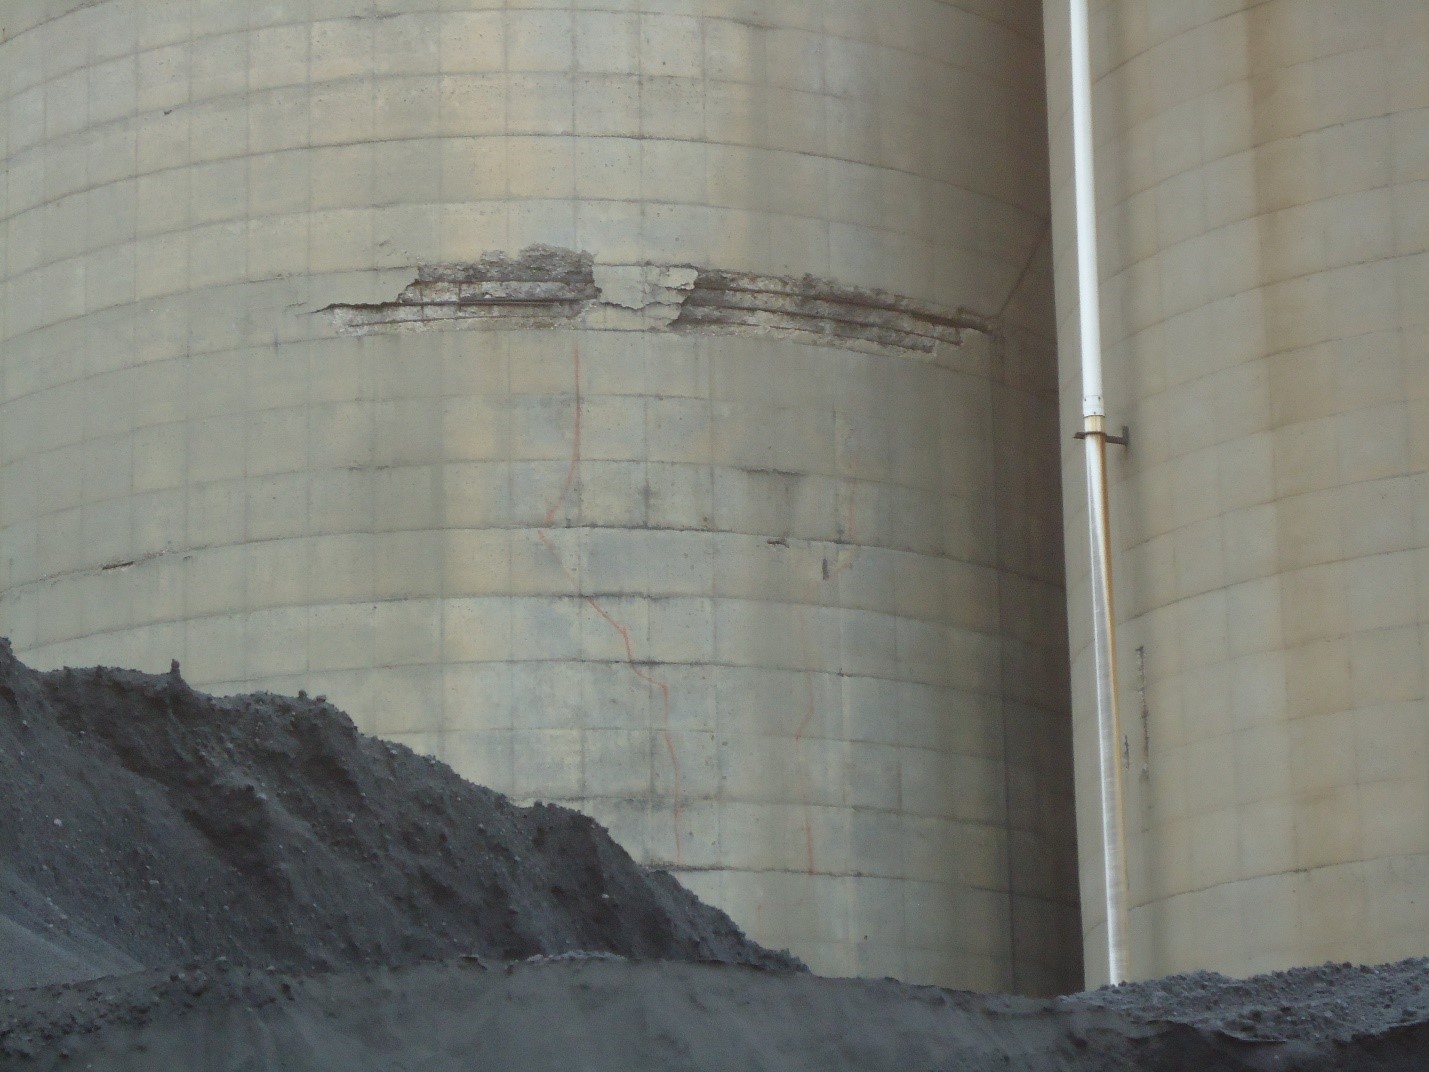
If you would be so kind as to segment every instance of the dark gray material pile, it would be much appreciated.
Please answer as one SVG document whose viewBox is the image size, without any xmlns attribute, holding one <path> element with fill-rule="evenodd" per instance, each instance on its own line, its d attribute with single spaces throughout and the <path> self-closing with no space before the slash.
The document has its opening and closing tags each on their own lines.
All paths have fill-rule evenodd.
<svg viewBox="0 0 1429 1072">
<path fill-rule="evenodd" d="M 1202 972 L 1047 1001 L 959 993 L 886 981 L 817 979 L 786 955 L 765 951 L 663 874 L 642 870 L 591 820 L 557 807 L 522 808 L 405 749 L 358 734 L 347 717 L 322 701 L 259 695 L 220 700 L 192 691 L 180 678 L 101 669 L 40 674 L 23 667 L 0 640 L 0 1069 L 88 1069 L 97 1072 L 363 1072 L 578 1068 L 591 1072 L 674 1070 L 820 1072 L 1022 1069 L 1031 1072 L 1312 1072 L 1429 1069 L 1429 961 L 1373 968 L 1329 965 L 1240 981 Z"/>
<path fill-rule="evenodd" d="M 1063 1000 L 1120 1011 L 1142 1019 L 1168 1019 L 1257 1041 L 1307 1040 L 1345 1042 L 1368 1036 L 1380 1036 L 1429 1023 L 1429 959 L 1420 958 L 1379 966 L 1335 964 L 1299 968 L 1242 980 L 1202 971 L 1098 990 Z"/>
<path fill-rule="evenodd" d="M 37 673 L 17 662 L 6 644 L 0 648 L 0 988 L 75 980 L 137 967 L 156 968 L 227 958 L 231 964 L 313 971 L 375 963 L 395 965 L 465 953 L 511 959 L 576 950 L 790 968 L 798 962 L 749 942 L 724 914 L 700 902 L 665 874 L 640 868 L 592 819 L 552 805 L 522 808 L 410 750 L 359 734 L 345 714 L 321 701 L 258 694 L 220 700 L 192 690 L 178 676 L 98 669 Z"/>
<path fill-rule="evenodd" d="M 736 966 L 569 955 L 507 965 L 463 958 L 393 969 L 378 967 L 303 977 L 213 965 L 181 972 L 140 974 L 0 995 L 0 1067 L 28 1070 L 91 1069 L 100 1072 L 380 1072 L 401 1068 L 446 1072 L 566 1069 L 599 1072 L 977 1072 L 1000 1069 L 1049 1072 L 1421 1072 L 1429 1049 L 1429 1028 L 1423 1020 L 1387 1032 L 1344 1039 L 1254 1040 L 1133 1003 L 1135 990 L 1123 994 L 1127 1008 L 1111 1008 L 1093 995 L 1048 1001 L 977 995 L 871 980 L 841 980 Z M 1234 1014 L 1235 1002 L 1226 993 L 1214 1001 L 1220 1014 Z"/>
</svg>

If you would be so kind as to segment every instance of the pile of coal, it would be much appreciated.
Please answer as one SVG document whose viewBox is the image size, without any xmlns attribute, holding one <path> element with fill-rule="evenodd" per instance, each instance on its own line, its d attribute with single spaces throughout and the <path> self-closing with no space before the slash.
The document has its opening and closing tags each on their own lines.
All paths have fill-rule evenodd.
<svg viewBox="0 0 1429 1072">
<path fill-rule="evenodd" d="M 165 676 L 102 668 L 41 673 L 28 669 L 0 640 L 0 988 L 43 985 L 135 970 L 216 962 L 302 972 L 376 964 L 394 965 L 466 954 L 509 960 L 580 951 L 643 959 L 679 959 L 798 970 L 798 961 L 749 941 L 725 914 L 697 900 L 666 874 L 641 868 L 590 818 L 556 806 L 521 807 L 409 749 L 359 733 L 347 716 L 323 700 L 261 694 L 216 698 L 191 689 L 175 669 Z"/>
<path fill-rule="evenodd" d="M 1170 1020 L 1256 1042 L 1310 1041 L 1343 1043 L 1366 1038 L 1391 1036 L 1413 1027 L 1418 1033 L 1429 1020 L 1429 959 L 1416 958 L 1383 965 L 1328 963 L 1237 979 L 1204 970 L 1106 988 L 1062 999 L 1068 1005 L 1097 1007 L 1122 1012 L 1143 1021 Z"/>
</svg>

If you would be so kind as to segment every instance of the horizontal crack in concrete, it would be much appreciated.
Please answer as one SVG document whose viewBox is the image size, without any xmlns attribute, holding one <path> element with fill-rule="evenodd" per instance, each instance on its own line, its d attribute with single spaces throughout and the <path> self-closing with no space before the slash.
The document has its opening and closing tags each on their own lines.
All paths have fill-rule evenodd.
<svg viewBox="0 0 1429 1072">
<path fill-rule="evenodd" d="M 513 330 L 528 328 L 638 330 L 775 336 L 826 346 L 934 355 L 940 345 L 960 346 L 965 331 L 999 335 L 999 320 L 962 309 L 949 311 L 884 291 L 857 288 L 809 276 L 790 278 L 682 266 L 597 264 L 590 253 L 534 245 L 514 257 L 490 252 L 477 262 L 419 267 L 416 278 L 393 301 L 375 304 L 334 304 L 324 310 L 345 335 L 455 327 Z"/>
</svg>

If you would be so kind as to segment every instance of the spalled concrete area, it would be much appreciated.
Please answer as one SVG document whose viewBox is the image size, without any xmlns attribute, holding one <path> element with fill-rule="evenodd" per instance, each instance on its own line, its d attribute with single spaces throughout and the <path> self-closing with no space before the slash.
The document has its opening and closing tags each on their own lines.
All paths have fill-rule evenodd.
<svg viewBox="0 0 1429 1072">
<path fill-rule="evenodd" d="M 322 309 L 343 332 L 359 335 L 388 331 L 474 329 L 511 330 L 561 327 L 590 330 L 663 330 L 778 338 L 867 352 L 904 352 L 935 357 L 940 344 L 961 347 L 967 329 L 1000 340 L 1006 327 L 1000 319 L 964 309 L 944 310 L 879 290 L 864 290 L 806 276 L 794 279 L 676 265 L 597 263 L 591 253 L 534 246 L 513 257 L 492 251 L 473 264 L 421 266 L 415 279 L 392 301 L 375 304 L 333 304 Z"/>
</svg>

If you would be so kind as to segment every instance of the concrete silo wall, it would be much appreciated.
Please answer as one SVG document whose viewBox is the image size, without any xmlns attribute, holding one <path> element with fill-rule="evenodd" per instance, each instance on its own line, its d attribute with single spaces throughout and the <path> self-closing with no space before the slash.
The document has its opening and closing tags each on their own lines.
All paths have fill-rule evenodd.
<svg viewBox="0 0 1429 1072">
<path fill-rule="evenodd" d="M 198 686 L 324 692 L 360 722 L 519 798 L 557 800 L 592 812 L 641 860 L 669 867 L 767 943 L 790 946 L 818 969 L 990 988 L 1053 989 L 1077 982 L 1049 267 L 1039 18 L 1035 3 L 743 3 L 107 2 L 9 5 L 0 59 L 7 91 L 1 625 L 35 664 L 116 663 L 163 669 L 175 655 Z"/>
<path fill-rule="evenodd" d="M 1131 425 L 1131 449 L 1112 448 L 1134 970 L 1143 977 L 1200 966 L 1242 974 L 1325 959 L 1375 961 L 1429 952 L 1429 711 L 1425 697 L 1425 625 L 1429 618 L 1429 384 L 1425 349 L 1429 296 L 1429 10 L 1419 0 L 1130 3 L 1094 4 L 1093 53 L 1109 423 Z M 1069 452 L 1065 469 L 1078 781 L 1088 959 L 1094 980 L 1104 968 L 1086 577 L 1085 496 L 1080 454 Z M 1080 425 L 1065 3 L 1046 5 L 1065 434 Z"/>
</svg>

